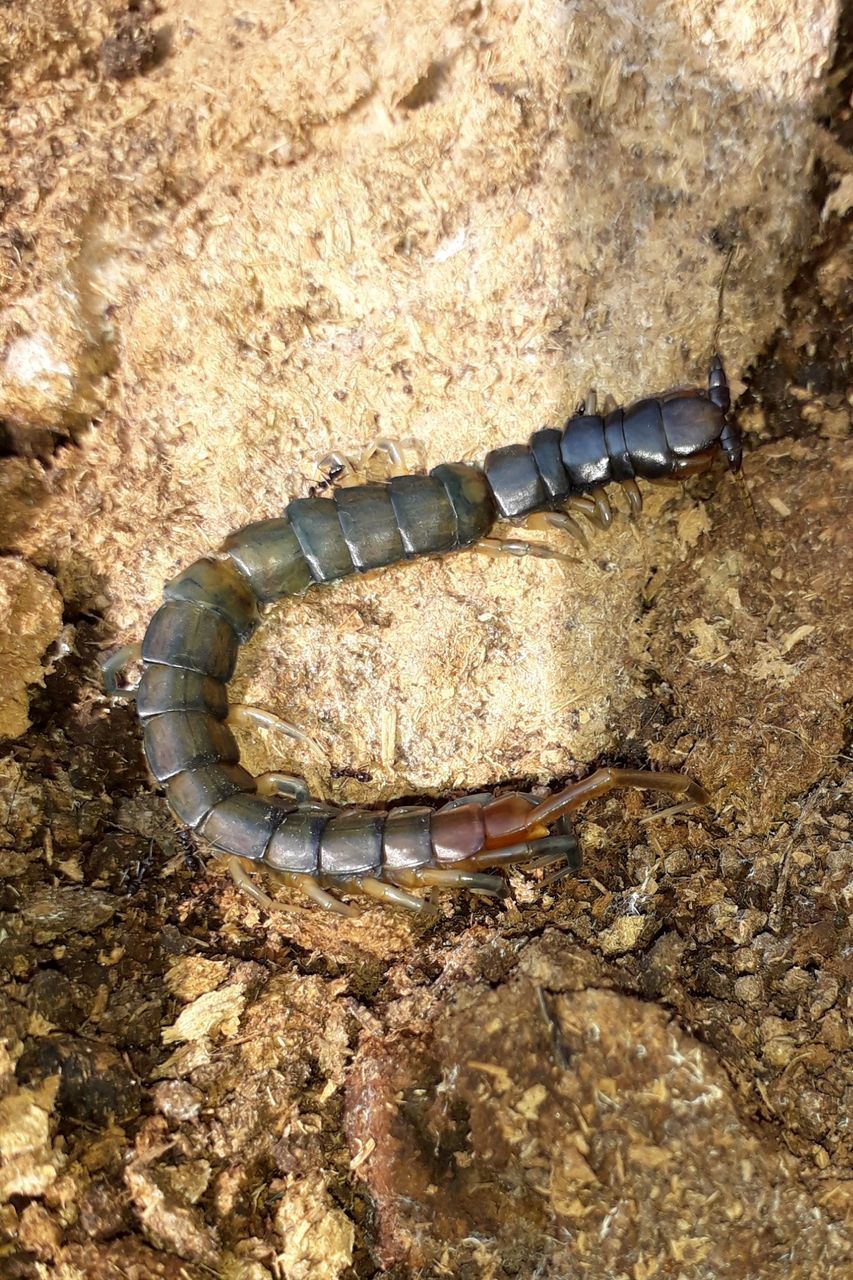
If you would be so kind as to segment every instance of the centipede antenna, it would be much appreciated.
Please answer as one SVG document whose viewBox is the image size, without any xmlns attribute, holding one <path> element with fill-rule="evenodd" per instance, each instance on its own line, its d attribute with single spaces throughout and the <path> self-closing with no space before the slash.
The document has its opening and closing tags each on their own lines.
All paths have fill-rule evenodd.
<svg viewBox="0 0 853 1280">
<path fill-rule="evenodd" d="M 717 312 L 713 338 L 713 350 L 717 353 L 720 349 L 720 337 L 723 320 L 725 289 L 730 268 L 736 252 L 736 244 L 732 243 L 729 247 L 721 272 L 717 300 Z M 732 468 L 742 493 L 745 504 L 749 507 L 758 537 L 762 547 L 766 561 L 770 563 L 771 558 L 769 549 L 765 540 L 754 502 L 739 460 Z"/>
<path fill-rule="evenodd" d="M 729 270 L 735 254 L 736 245 L 732 244 L 729 249 L 722 269 L 718 291 L 717 312 L 713 338 L 713 351 L 720 351 L 720 336 L 723 320 L 725 286 Z"/>
</svg>

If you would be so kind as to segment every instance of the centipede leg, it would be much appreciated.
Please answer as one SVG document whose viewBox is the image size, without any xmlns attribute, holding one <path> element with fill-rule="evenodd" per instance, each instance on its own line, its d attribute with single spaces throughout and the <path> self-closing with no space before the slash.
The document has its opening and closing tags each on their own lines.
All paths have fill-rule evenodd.
<svg viewBox="0 0 853 1280">
<path fill-rule="evenodd" d="M 266 910 L 271 910 L 274 901 L 253 882 L 237 858 L 232 857 L 223 859 L 231 877 L 239 891 Z"/>
<path fill-rule="evenodd" d="M 605 527 L 600 518 L 595 500 L 587 495 L 575 495 L 567 500 L 563 505 L 563 510 L 567 513 L 576 512 L 583 515 L 597 530 Z"/>
<path fill-rule="evenodd" d="M 631 516 L 637 516 L 643 511 L 643 501 L 642 494 L 635 480 L 628 479 L 621 482 L 621 487 L 628 501 Z"/>
<path fill-rule="evenodd" d="M 357 918 L 361 916 L 362 912 L 356 905 L 343 902 L 332 894 L 325 891 L 312 876 L 306 874 L 286 873 L 278 873 L 277 877 L 285 884 L 298 888 L 310 899 L 325 910 L 350 918 Z"/>
<path fill-rule="evenodd" d="M 588 541 L 582 528 L 572 517 L 563 512 L 548 511 L 536 513 L 527 518 L 527 527 L 538 530 L 557 528 L 578 540 L 587 551 L 589 547 Z"/>
<path fill-rule="evenodd" d="M 709 803 L 710 797 L 699 784 L 682 774 L 636 770 L 609 767 L 598 770 L 588 777 L 568 787 L 545 800 L 531 810 L 527 817 L 528 824 L 541 823 L 550 825 L 558 818 L 578 808 L 588 800 L 602 796 L 616 788 L 633 787 L 684 796 L 686 800 L 698 805 Z"/>
<path fill-rule="evenodd" d="M 546 559 L 557 559 L 569 564 L 576 564 L 575 560 L 571 557 L 550 547 L 537 543 L 533 543 L 518 539 L 507 539 L 483 538 L 474 544 L 473 550 L 494 557 L 502 557 L 511 556 L 517 558 L 528 557 Z"/>
<path fill-rule="evenodd" d="M 607 494 L 603 488 L 595 488 L 590 491 L 590 495 L 595 502 L 597 517 L 603 528 L 608 528 L 612 522 L 612 509 Z"/>
<path fill-rule="evenodd" d="M 237 857 L 224 857 L 223 860 L 238 890 L 267 912 L 287 912 L 292 911 L 301 912 L 302 909 L 291 904 L 277 901 L 273 899 L 253 881 Z"/>
<path fill-rule="evenodd" d="M 137 643 L 132 645 L 124 646 L 108 658 L 101 661 L 100 666 L 104 692 L 110 696 L 132 700 L 136 697 L 136 686 L 123 687 L 118 684 L 118 678 L 121 672 L 129 665 L 140 660 L 141 656 L 141 644 Z"/>
<path fill-rule="evenodd" d="M 398 887 L 372 877 L 365 877 L 353 883 L 353 888 L 371 898 L 405 908 L 417 913 L 430 910 L 432 905 L 425 900 Z"/>
<path fill-rule="evenodd" d="M 293 800 L 298 804 L 304 804 L 310 800 L 310 790 L 304 778 L 277 771 L 268 771 L 255 777 L 255 781 L 257 793 L 261 795 L 272 795 L 285 796 Z"/>
<path fill-rule="evenodd" d="M 256 726 L 264 729 L 277 731 L 294 740 L 311 747 L 319 753 L 320 749 L 313 739 L 296 726 L 271 712 L 245 704 L 235 703 L 229 707 L 227 720 L 230 726 L 243 727 Z"/>
<path fill-rule="evenodd" d="M 577 840 L 571 835 L 560 835 L 526 840 L 499 848 L 488 848 L 465 860 L 465 867 L 476 871 L 482 868 L 513 865 L 519 863 L 529 863 L 539 867 L 547 866 L 565 859 L 576 869 L 580 866 L 580 858 Z"/>
<path fill-rule="evenodd" d="M 425 868 L 396 873 L 396 881 L 403 886 L 411 888 L 423 887 L 451 889 L 466 889 L 472 892 L 494 896 L 503 896 L 506 891 L 506 885 L 501 877 L 487 875 L 474 871 L 449 868 Z"/>
<path fill-rule="evenodd" d="M 549 888 L 563 880 L 573 876 L 579 868 L 571 862 L 567 860 L 566 864 L 541 879 L 540 886 L 543 889 Z"/>
<path fill-rule="evenodd" d="M 688 800 L 688 801 L 670 806 L 668 808 L 650 813 L 639 820 L 641 825 L 646 825 L 650 823 L 660 821 L 668 817 L 674 816 L 680 813 L 689 811 L 695 807 L 695 802 Z"/>
</svg>

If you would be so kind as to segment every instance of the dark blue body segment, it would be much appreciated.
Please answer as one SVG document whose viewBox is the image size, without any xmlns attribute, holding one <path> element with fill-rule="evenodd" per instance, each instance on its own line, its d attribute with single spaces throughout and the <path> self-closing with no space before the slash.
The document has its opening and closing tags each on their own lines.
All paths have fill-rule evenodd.
<svg viewBox="0 0 853 1280">
<path fill-rule="evenodd" d="M 430 476 L 438 479 L 443 486 L 453 508 L 456 520 L 456 547 L 470 546 L 488 534 L 496 520 L 497 516 L 491 489 L 482 470 L 475 466 L 463 463 L 451 463 L 438 465 L 430 471 Z"/>
<path fill-rule="evenodd" d="M 388 812 L 383 839 L 383 862 L 386 867 L 402 870 L 428 865 L 434 856 L 431 838 L 431 826 L 432 810 L 425 807 L 402 807 Z"/>
<path fill-rule="evenodd" d="M 164 599 L 194 603 L 212 610 L 228 622 L 242 644 L 246 642 L 259 624 L 258 602 L 251 588 L 237 568 L 226 560 L 216 560 L 206 557 L 195 562 L 167 584 L 164 589 Z"/>
<path fill-rule="evenodd" d="M 137 689 L 136 704 L 138 717 L 144 722 L 151 716 L 171 711 L 199 711 L 224 720 L 228 714 L 227 687 L 225 683 L 194 671 L 154 663 L 146 667 Z"/>
<path fill-rule="evenodd" d="M 320 866 L 320 851 L 322 834 L 329 820 L 337 811 L 328 807 L 312 805 L 299 807 L 287 815 L 276 830 L 266 852 L 265 863 L 273 869 L 280 869 L 289 873 L 316 875 Z"/>
<path fill-rule="evenodd" d="M 217 680 L 228 681 L 234 672 L 239 646 L 239 637 L 229 623 L 217 612 L 207 606 L 181 601 L 167 601 L 157 611 L 149 624 L 142 642 L 141 653 L 143 661 L 181 668 L 210 676 Z"/>
<path fill-rule="evenodd" d="M 219 764 L 237 764 L 239 760 L 238 744 L 224 722 L 200 712 L 170 711 L 147 720 L 144 727 L 144 748 L 151 772 L 159 782 L 164 782 L 181 772 Z"/>
<path fill-rule="evenodd" d="M 388 487 L 383 484 L 366 484 L 338 491 L 334 498 L 341 530 L 353 565 L 357 570 L 366 571 L 383 567 L 397 562 L 404 558 L 405 552 Z"/>
<path fill-rule="evenodd" d="M 320 850 L 320 864 L 324 874 L 342 877 L 375 874 L 380 869 L 382 857 L 382 838 L 386 815 L 382 813 L 344 812 L 330 818 L 322 832 Z"/>
<path fill-rule="evenodd" d="M 561 448 L 562 432 L 553 427 L 535 432 L 530 439 L 529 446 L 534 458 L 547 497 L 553 503 L 561 502 L 570 496 L 572 490 L 571 481 L 563 463 Z"/>
<path fill-rule="evenodd" d="M 530 449 L 523 445 L 510 445 L 491 451 L 485 459 L 484 472 L 493 494 L 496 509 L 500 518 L 511 518 L 526 514 L 543 506 L 549 497 Z"/>
<path fill-rule="evenodd" d="M 299 595 L 315 582 L 310 567 L 289 521 L 285 518 L 254 522 L 228 536 L 223 544 L 223 550 L 243 574 L 259 603 L 269 603 L 288 596 Z"/>
<path fill-rule="evenodd" d="M 606 445 L 604 431 L 604 420 L 599 415 L 578 415 L 568 421 L 564 430 L 561 445 L 561 457 L 570 480 L 573 492 L 579 493 L 607 484 L 611 478 L 610 471 L 610 459 Z"/>
<path fill-rule="evenodd" d="M 329 583 L 351 574 L 355 567 L 341 527 L 335 502 L 320 498 L 304 498 L 291 501 L 284 512 L 292 527 L 309 567 L 314 581 L 318 583 Z"/>
<path fill-rule="evenodd" d="M 216 805 L 240 792 L 254 792 L 256 788 L 254 777 L 239 765 L 216 764 L 209 766 L 186 770 L 170 778 L 166 784 L 166 793 L 169 804 L 178 819 L 195 829 Z"/>
<path fill-rule="evenodd" d="M 239 792 L 219 802 L 200 824 L 200 832 L 214 847 L 222 849 L 233 855 L 253 861 L 261 861 L 275 832 L 292 806 L 274 798 L 268 798 L 245 792 Z"/>
<path fill-rule="evenodd" d="M 618 482 L 634 479 L 636 474 L 631 459 L 624 432 L 624 414 L 621 409 L 607 415 L 603 425 L 606 450 L 610 459 L 610 468 L 612 479 Z"/>
<path fill-rule="evenodd" d="M 627 451 L 635 476 L 648 479 L 657 479 L 672 472 L 672 453 L 668 446 L 664 427 L 660 401 L 655 399 L 639 401 L 622 412 L 622 427 Z"/>
<path fill-rule="evenodd" d="M 388 488 L 406 558 L 428 554 L 437 554 L 455 549 L 457 545 L 457 528 L 455 511 L 445 488 L 437 477 L 424 475 L 407 475 L 391 478 Z"/>
</svg>

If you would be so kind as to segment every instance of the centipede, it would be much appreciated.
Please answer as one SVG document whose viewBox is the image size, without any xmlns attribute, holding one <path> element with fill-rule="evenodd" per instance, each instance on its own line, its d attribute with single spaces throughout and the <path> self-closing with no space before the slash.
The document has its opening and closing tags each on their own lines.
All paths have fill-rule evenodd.
<svg viewBox="0 0 853 1280">
<path fill-rule="evenodd" d="M 720 461 L 735 473 L 742 464 L 742 440 L 721 358 L 711 359 L 706 388 L 677 388 L 601 414 L 590 397 L 561 428 L 538 429 L 526 443 L 495 448 L 482 463 L 455 462 L 378 481 L 329 486 L 327 493 L 292 499 L 280 517 L 258 520 L 230 534 L 218 550 L 199 559 L 170 581 L 139 646 L 124 648 L 103 663 L 103 682 L 108 694 L 133 698 L 141 726 L 146 762 L 178 822 L 195 832 L 226 865 L 239 888 L 267 911 L 289 909 L 250 874 L 260 868 L 275 886 L 288 886 L 327 911 L 356 916 L 359 896 L 418 912 L 431 909 L 439 889 L 500 897 L 506 890 L 502 869 L 518 864 L 545 869 L 548 882 L 578 872 L 582 861 L 570 817 L 584 803 L 621 787 L 673 795 L 685 808 L 709 803 L 702 785 L 682 773 L 606 767 L 543 797 L 522 791 L 490 792 L 424 805 L 393 804 L 384 809 L 342 808 L 311 798 L 303 781 L 278 772 L 255 777 L 242 766 L 234 729 L 253 721 L 307 741 L 307 734 L 263 709 L 229 703 L 228 689 L 241 645 L 253 635 L 271 605 L 312 589 L 405 561 L 472 550 L 493 556 L 561 556 L 546 544 L 496 536 L 501 522 L 521 523 L 587 541 L 579 517 L 605 527 L 612 515 L 607 486 L 621 486 L 633 514 L 642 510 L 641 480 L 682 479 L 708 471 Z M 142 667 L 137 685 L 123 688 L 119 676 L 134 660 Z M 394 455 L 393 441 L 377 442 Z"/>
</svg>

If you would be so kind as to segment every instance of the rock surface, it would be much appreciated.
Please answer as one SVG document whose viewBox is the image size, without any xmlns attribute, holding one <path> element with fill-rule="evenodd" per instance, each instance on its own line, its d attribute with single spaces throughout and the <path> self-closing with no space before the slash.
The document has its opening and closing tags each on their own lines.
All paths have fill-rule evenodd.
<svg viewBox="0 0 853 1280">
<path fill-rule="evenodd" d="M 0 615 L 4 619 L 0 636 L 0 666 L 3 672 L 3 685 L 0 694 L 0 738 L 14 738 L 25 732 L 30 723 L 27 714 L 29 685 L 42 681 L 45 669 L 44 658 L 47 650 L 60 638 L 62 614 L 62 597 L 48 575 L 17 557 L 0 558 Z"/>
<path fill-rule="evenodd" d="M 364 1040 L 348 1085 L 348 1134 L 364 1158 L 358 1169 L 378 1207 L 380 1260 L 387 1266 L 404 1259 L 412 1269 L 467 1251 L 485 1274 L 527 1274 L 521 1259 L 539 1257 L 540 1275 L 660 1275 L 674 1268 L 678 1274 L 727 1276 L 831 1274 L 850 1255 L 832 1211 L 817 1211 L 812 1197 L 798 1184 L 793 1163 L 768 1132 L 761 1136 L 737 1113 L 736 1096 L 715 1054 L 677 1026 L 663 1009 L 605 988 L 619 979 L 551 932 L 525 949 L 510 979 L 494 987 L 472 984 L 423 1026 L 414 1007 L 406 1032 Z"/>
</svg>

